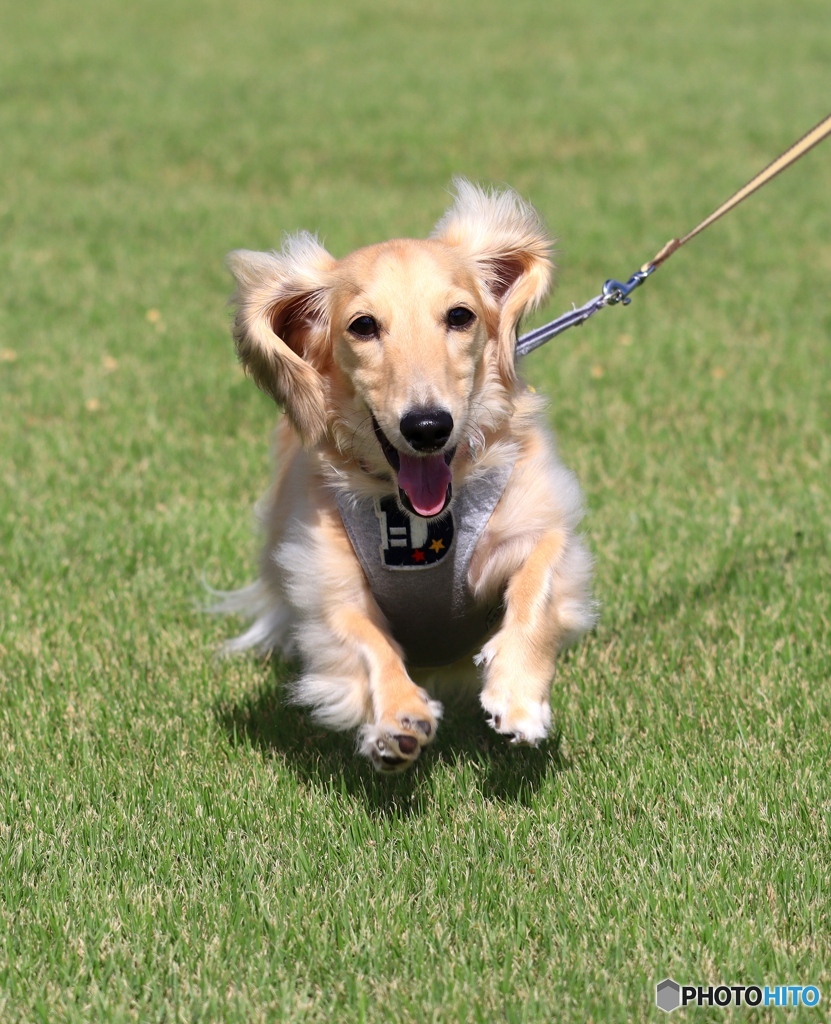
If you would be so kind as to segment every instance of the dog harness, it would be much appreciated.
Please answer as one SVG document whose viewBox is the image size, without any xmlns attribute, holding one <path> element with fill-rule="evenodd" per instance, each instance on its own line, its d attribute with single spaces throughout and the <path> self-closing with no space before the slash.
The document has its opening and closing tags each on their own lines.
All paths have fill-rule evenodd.
<svg viewBox="0 0 831 1024">
<path fill-rule="evenodd" d="M 372 594 L 390 625 L 393 636 L 404 649 L 406 662 L 416 667 L 435 667 L 446 665 L 472 652 L 493 630 L 501 618 L 502 606 L 501 596 L 488 603 L 475 602 L 467 580 L 472 553 L 503 492 L 513 468 L 512 464 L 498 467 L 464 484 L 454 495 L 450 508 L 432 520 L 405 513 L 394 496 L 356 501 L 339 492 L 337 500 L 344 526 L 367 578 Z"/>
</svg>

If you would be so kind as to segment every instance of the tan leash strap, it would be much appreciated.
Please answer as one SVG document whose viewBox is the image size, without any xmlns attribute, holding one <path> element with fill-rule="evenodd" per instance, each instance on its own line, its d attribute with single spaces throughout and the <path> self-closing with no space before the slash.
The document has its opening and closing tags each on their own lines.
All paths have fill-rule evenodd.
<svg viewBox="0 0 831 1024">
<path fill-rule="evenodd" d="M 579 308 L 575 308 L 553 321 L 525 334 L 517 339 L 516 356 L 523 356 L 571 327 L 581 325 L 603 307 L 620 303 L 626 305 L 631 302 L 631 293 L 638 287 L 663 263 L 682 246 L 808 152 L 812 148 L 831 134 L 831 113 L 826 118 L 809 131 L 685 236 L 672 239 L 650 261 L 646 263 L 625 282 L 610 278 L 604 284 L 602 292 Z"/>
<path fill-rule="evenodd" d="M 680 239 L 671 239 L 656 255 L 653 259 L 641 267 L 641 271 L 645 272 L 650 269 L 656 269 L 678 249 L 727 213 L 749 196 L 790 166 L 827 137 L 831 132 L 831 113 L 826 118 L 809 131 L 745 185 L 688 233 Z"/>
</svg>

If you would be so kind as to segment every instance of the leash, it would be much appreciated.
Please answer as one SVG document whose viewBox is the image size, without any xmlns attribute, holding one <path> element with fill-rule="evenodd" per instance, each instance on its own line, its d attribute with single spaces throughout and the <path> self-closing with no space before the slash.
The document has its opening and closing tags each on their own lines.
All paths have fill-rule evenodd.
<svg viewBox="0 0 831 1024">
<path fill-rule="evenodd" d="M 583 305 L 518 338 L 516 348 L 516 356 L 523 356 L 570 328 L 580 325 L 605 306 L 621 304 L 628 305 L 631 301 L 631 293 L 680 248 L 735 207 L 745 199 L 794 163 L 831 134 L 831 113 L 826 118 L 809 131 L 682 238 L 673 238 L 649 261 L 633 274 L 625 283 L 611 278 L 605 282 L 601 293 Z"/>
</svg>

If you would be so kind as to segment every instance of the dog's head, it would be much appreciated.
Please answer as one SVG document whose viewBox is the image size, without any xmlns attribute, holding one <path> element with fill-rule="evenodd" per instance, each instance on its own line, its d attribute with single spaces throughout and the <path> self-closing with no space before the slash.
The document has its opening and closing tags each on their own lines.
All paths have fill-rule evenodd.
<svg viewBox="0 0 831 1024">
<path fill-rule="evenodd" d="M 281 253 L 233 252 L 228 261 L 238 285 L 234 334 L 240 359 L 257 384 L 282 406 L 307 445 L 325 444 L 376 477 L 386 476 L 397 485 L 403 505 L 420 517 L 438 516 L 451 500 L 454 457 L 468 456 L 505 425 L 518 392 L 514 351 L 517 326 L 522 315 L 546 296 L 551 276 L 550 241 L 534 210 L 511 191 L 487 192 L 464 181 L 456 181 L 456 200 L 426 240 L 395 240 L 363 248 L 338 261 L 305 232 L 288 238 Z"/>
</svg>

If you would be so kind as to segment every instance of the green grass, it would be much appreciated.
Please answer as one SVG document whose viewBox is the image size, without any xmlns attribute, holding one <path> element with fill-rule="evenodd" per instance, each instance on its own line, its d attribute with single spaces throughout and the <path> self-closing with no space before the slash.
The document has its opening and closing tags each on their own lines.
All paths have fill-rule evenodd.
<svg viewBox="0 0 831 1024">
<path fill-rule="evenodd" d="M 39 2 L 0 14 L 0 832 L 0 1019 L 4 1021 L 658 1021 L 653 985 L 668 974 L 685 983 L 817 983 L 824 993 L 819 1010 L 678 1012 L 684 1020 L 824 1020 L 831 995 L 831 644 L 830 143 L 678 254 L 633 299 L 527 358 L 528 379 L 548 396 L 562 452 L 585 486 L 602 616 L 596 633 L 565 657 L 553 694 L 556 737 L 538 752 L 505 749 L 474 715 L 450 714 L 431 753 L 409 777 L 382 781 L 353 756 L 352 739 L 325 734 L 279 700 L 287 669 L 252 660 L 215 661 L 214 648 L 236 625 L 198 614 L 202 577 L 219 588 L 246 583 L 256 563 L 250 506 L 266 485 L 272 408 L 235 366 L 228 328 L 225 251 L 278 245 L 283 230 L 318 228 L 336 254 L 389 236 L 426 233 L 445 206 L 452 174 L 512 185 L 531 198 L 560 238 L 560 291 L 538 322 L 596 293 L 605 276 L 626 277 L 670 237 L 684 232 L 826 112 L 831 32 L 826 0 L 646 3 L 320 1 L 295 4 L 139 0 L 136 4 Z"/>
</svg>

